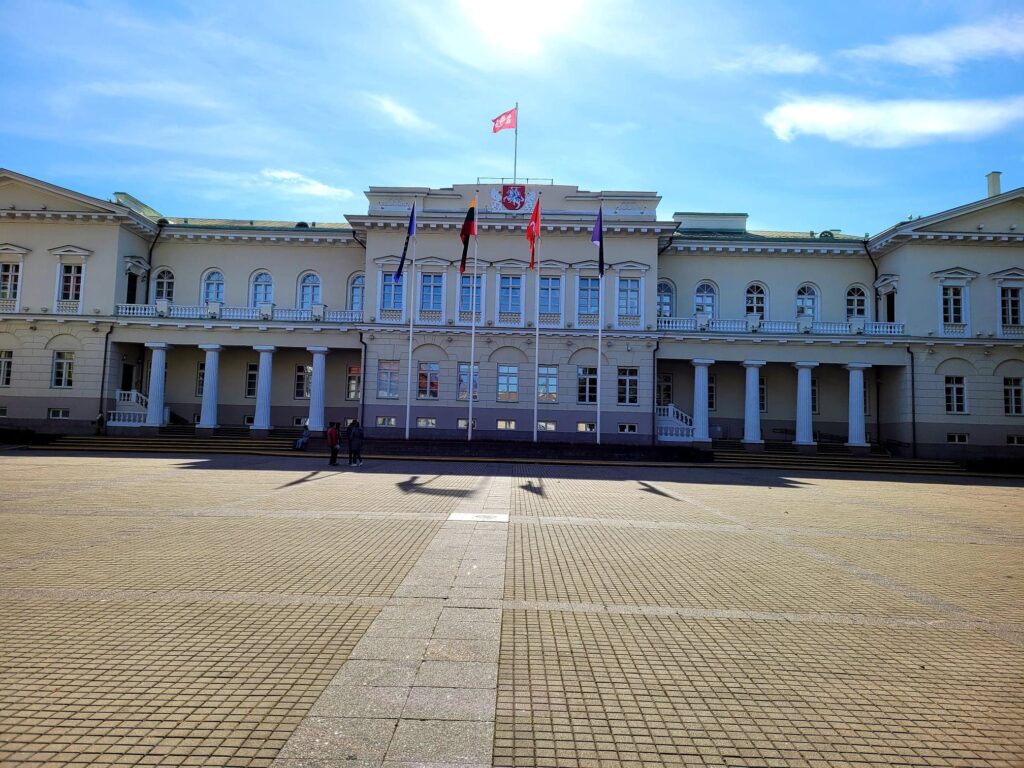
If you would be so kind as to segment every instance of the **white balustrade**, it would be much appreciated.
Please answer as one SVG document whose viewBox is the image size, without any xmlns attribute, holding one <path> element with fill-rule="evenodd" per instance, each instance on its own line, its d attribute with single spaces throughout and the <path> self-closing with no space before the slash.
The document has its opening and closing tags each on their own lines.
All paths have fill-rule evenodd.
<svg viewBox="0 0 1024 768">
<path fill-rule="evenodd" d="M 62 300 L 57 302 L 55 311 L 59 314 L 80 314 L 80 301 L 74 300 Z"/>
<path fill-rule="evenodd" d="M 633 328 L 640 329 L 640 315 L 631 315 L 618 315 L 617 320 L 617 324 L 619 328 Z"/>
<path fill-rule="evenodd" d="M 760 324 L 760 331 L 767 333 L 798 333 L 798 325 L 797 321 L 762 320 Z"/>
<path fill-rule="evenodd" d="M 948 336 L 967 336 L 967 325 L 964 323 L 943 323 L 943 335 Z"/>
<path fill-rule="evenodd" d="M 745 318 L 741 320 L 729 319 L 711 319 L 708 325 L 708 330 L 722 332 L 747 332 L 747 322 Z"/>
<path fill-rule="evenodd" d="M 577 315 L 576 326 L 579 328 L 597 328 L 599 321 L 599 315 L 596 313 L 582 313 Z"/>
<path fill-rule="evenodd" d="M 144 395 L 136 390 L 116 390 L 115 399 L 118 405 L 127 404 L 136 405 L 144 409 L 148 407 L 148 398 Z"/>
<path fill-rule="evenodd" d="M 687 425 L 675 426 L 677 425 L 661 425 L 656 428 L 656 436 L 658 440 L 666 442 L 692 442 L 694 435 L 694 430 L 693 426 Z"/>
<path fill-rule="evenodd" d="M 362 318 L 362 314 L 361 310 L 329 310 L 324 312 L 324 320 L 328 322 L 340 322 L 344 323 L 361 322 Z"/>
<path fill-rule="evenodd" d="M 655 415 L 660 418 L 670 419 L 692 427 L 693 421 L 690 415 L 683 412 L 674 404 L 670 404 L 663 406 L 655 406 Z"/>
<path fill-rule="evenodd" d="M 259 307 L 231 307 L 225 306 L 221 308 L 220 315 L 222 319 L 231 320 L 259 320 L 261 311 Z"/>
<path fill-rule="evenodd" d="M 553 327 L 560 328 L 562 325 L 562 315 L 559 313 L 549 313 L 541 312 L 539 315 L 539 322 L 541 327 Z"/>
<path fill-rule="evenodd" d="M 403 323 L 403 311 L 400 309 L 382 309 L 380 312 L 379 321 L 383 323 Z"/>
<path fill-rule="evenodd" d="M 522 325 L 523 321 L 523 316 L 521 312 L 506 311 L 508 312 L 498 312 L 497 324 L 501 326 L 508 326 L 517 327 Z"/>
<path fill-rule="evenodd" d="M 814 321 L 811 327 L 811 331 L 816 334 L 837 335 L 850 335 L 852 332 L 851 324 L 847 322 Z"/>
<path fill-rule="evenodd" d="M 272 314 L 272 319 L 279 321 L 313 321 L 313 314 L 311 309 L 300 309 L 278 308 L 274 307 Z"/>
<path fill-rule="evenodd" d="M 476 314 L 476 324 L 479 325 L 482 323 L 482 313 L 480 312 L 473 313 L 472 311 L 460 310 L 459 315 L 459 322 L 468 325 L 473 323 L 473 315 Z"/>
<path fill-rule="evenodd" d="M 658 330 L 688 331 L 697 331 L 697 322 L 695 318 L 686 318 L 662 317 L 658 319 Z"/>
<path fill-rule="evenodd" d="M 18 311 L 18 301 L 15 299 L 0 299 L 0 313 L 13 313 Z"/>
<path fill-rule="evenodd" d="M 130 317 L 151 317 L 156 316 L 156 307 L 153 305 L 129 304 L 118 304 L 116 307 L 116 315 Z"/>
<path fill-rule="evenodd" d="M 904 324 L 892 322 L 866 322 L 864 332 L 868 335 L 904 335 Z"/>
<path fill-rule="evenodd" d="M 443 323 L 443 313 L 439 310 L 419 310 L 416 321 L 418 324 L 431 325 L 439 325 Z"/>
<path fill-rule="evenodd" d="M 1024 325 L 1014 324 L 1016 325 L 1006 324 L 1002 324 L 1002 335 L 1009 337 L 1024 337 Z"/>
<path fill-rule="evenodd" d="M 168 317 L 182 319 L 197 319 L 206 318 L 208 314 L 206 306 L 199 306 L 179 305 L 171 304 L 168 308 Z"/>
<path fill-rule="evenodd" d="M 107 426 L 119 426 L 124 425 L 137 426 L 141 426 L 145 424 L 147 415 L 145 412 L 119 411 L 108 411 L 106 422 Z"/>
</svg>

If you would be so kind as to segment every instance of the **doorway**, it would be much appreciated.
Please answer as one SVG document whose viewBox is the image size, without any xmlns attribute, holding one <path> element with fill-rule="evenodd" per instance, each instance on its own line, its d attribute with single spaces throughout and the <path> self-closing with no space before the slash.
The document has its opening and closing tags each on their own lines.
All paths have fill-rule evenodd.
<svg viewBox="0 0 1024 768">
<path fill-rule="evenodd" d="M 124 391 L 132 391 L 135 387 L 135 365 L 128 363 L 123 363 L 122 366 L 121 382 L 120 389 Z"/>
</svg>

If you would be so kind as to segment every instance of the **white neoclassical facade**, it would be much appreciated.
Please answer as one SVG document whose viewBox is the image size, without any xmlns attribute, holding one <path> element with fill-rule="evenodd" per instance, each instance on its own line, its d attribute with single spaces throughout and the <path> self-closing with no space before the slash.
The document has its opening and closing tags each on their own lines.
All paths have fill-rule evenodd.
<svg viewBox="0 0 1024 768">
<path fill-rule="evenodd" d="M 787 441 L 808 452 L 828 444 L 863 451 L 873 444 L 920 456 L 1024 455 L 1024 188 L 1001 193 L 998 174 L 990 174 L 988 196 L 954 209 L 898 224 L 866 241 L 837 231 L 752 231 L 744 213 L 676 213 L 669 221 L 657 218 L 658 195 L 648 192 L 588 192 L 566 185 L 480 183 L 439 189 L 370 187 L 366 214 L 348 215 L 343 223 L 222 220 L 166 217 L 124 193 L 107 202 L 0 169 L 0 426 L 62 432 L 87 431 L 102 411 L 111 430 L 146 431 L 172 424 L 194 425 L 198 432 L 246 428 L 259 435 L 278 429 L 360 418 L 370 436 L 472 439 L 708 444 L 731 439 L 757 451 L 768 441 Z M 536 199 L 544 207 L 537 268 L 530 270 L 525 228 Z M 462 273 L 460 232 L 472 197 L 478 197 L 478 231 Z M 417 212 L 417 234 L 400 280 L 396 274 L 412 206 Z M 603 211 L 605 272 L 601 279 L 592 231 L 599 208 Z"/>
</svg>

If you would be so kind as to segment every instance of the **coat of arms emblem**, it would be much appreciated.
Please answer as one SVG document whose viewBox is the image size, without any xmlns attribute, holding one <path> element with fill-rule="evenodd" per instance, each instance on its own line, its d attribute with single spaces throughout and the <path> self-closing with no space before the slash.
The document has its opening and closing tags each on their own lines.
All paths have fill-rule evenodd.
<svg viewBox="0 0 1024 768">
<path fill-rule="evenodd" d="M 508 210 L 516 211 L 522 209 L 526 201 L 526 185 L 514 184 L 502 186 L 502 196 L 501 201 L 504 208 Z"/>
</svg>

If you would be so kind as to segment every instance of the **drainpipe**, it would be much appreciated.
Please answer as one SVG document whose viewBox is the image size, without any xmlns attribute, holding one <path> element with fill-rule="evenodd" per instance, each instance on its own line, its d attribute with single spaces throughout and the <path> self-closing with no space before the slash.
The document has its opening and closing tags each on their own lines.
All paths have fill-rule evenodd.
<svg viewBox="0 0 1024 768">
<path fill-rule="evenodd" d="M 912 453 L 912 458 L 917 458 L 916 412 L 916 377 L 915 358 L 910 347 L 907 345 L 906 350 L 910 359 L 911 383 L 911 399 Z"/>
<path fill-rule="evenodd" d="M 657 383 L 658 379 L 657 362 L 657 355 L 660 345 L 660 339 L 656 339 L 652 355 L 652 370 L 654 374 L 652 378 L 653 393 L 652 404 L 653 402 L 652 415 L 652 436 L 651 441 L 653 446 L 657 446 L 657 418 L 656 414 L 657 400 Z"/>
<path fill-rule="evenodd" d="M 360 331 L 360 342 L 362 346 L 362 353 L 360 370 L 361 372 L 361 387 L 359 411 L 359 420 L 364 429 L 366 429 L 365 416 L 365 399 L 367 372 L 366 370 L 367 350 L 367 345 L 365 340 L 363 331 Z"/>
<path fill-rule="evenodd" d="M 105 388 L 109 354 L 109 346 L 110 348 L 109 338 L 113 329 L 113 325 L 110 325 L 105 335 L 104 342 L 104 352 L 101 370 L 101 381 L 99 401 L 99 413 L 103 414 L 104 425 L 106 421 L 105 398 Z"/>
<path fill-rule="evenodd" d="M 879 313 L 880 295 L 876 285 L 879 275 L 877 264 L 874 259 L 868 247 L 868 240 L 863 240 L 861 244 L 872 265 L 874 273 L 874 280 L 872 285 L 874 300 L 874 311 L 875 322 L 879 321 Z"/>
</svg>

